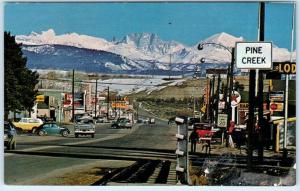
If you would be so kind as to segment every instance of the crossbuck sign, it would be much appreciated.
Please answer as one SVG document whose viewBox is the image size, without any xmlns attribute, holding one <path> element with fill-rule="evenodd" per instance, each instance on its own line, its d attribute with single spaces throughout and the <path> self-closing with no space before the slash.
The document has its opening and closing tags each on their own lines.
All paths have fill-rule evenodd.
<svg viewBox="0 0 300 191">
<path fill-rule="evenodd" d="M 236 62 L 237 68 L 242 69 L 272 69 L 272 43 L 268 42 L 237 42 L 236 45 Z"/>
</svg>

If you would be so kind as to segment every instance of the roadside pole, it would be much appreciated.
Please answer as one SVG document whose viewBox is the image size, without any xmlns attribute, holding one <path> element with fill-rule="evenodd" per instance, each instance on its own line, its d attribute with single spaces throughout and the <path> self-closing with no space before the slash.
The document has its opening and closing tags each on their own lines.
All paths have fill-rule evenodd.
<svg viewBox="0 0 300 191">
<path fill-rule="evenodd" d="M 216 91 L 217 96 L 216 94 L 217 99 L 216 108 L 215 123 L 216 125 L 218 123 L 218 119 L 219 109 L 219 99 L 220 85 L 221 81 L 220 74 L 218 74 L 217 87 L 217 93 Z"/>
<path fill-rule="evenodd" d="M 287 137 L 288 115 L 288 101 L 289 83 L 289 74 L 286 74 L 285 81 L 286 81 L 285 94 L 285 104 L 284 102 L 285 107 L 284 112 L 285 110 L 284 123 L 284 143 L 283 148 L 286 149 L 287 143 Z M 295 17 L 296 11 L 295 13 L 296 8 L 296 4 L 294 3 L 293 9 L 292 22 L 291 43 L 291 51 L 290 62 L 292 63 L 293 60 L 292 55 L 294 48 L 294 31 Z"/>
<path fill-rule="evenodd" d="M 108 85 L 107 94 L 107 120 L 109 120 L 109 98 L 110 100 L 109 95 L 109 87 Z"/>
<path fill-rule="evenodd" d="M 74 119 L 75 114 L 74 101 L 74 70 L 73 68 L 72 75 L 72 123 L 76 122 L 75 121 L 75 117 Z"/>
<path fill-rule="evenodd" d="M 263 120 L 264 120 L 263 113 L 263 87 L 264 81 L 263 71 L 261 70 L 259 70 L 258 75 L 258 93 L 257 97 L 258 103 L 258 113 L 259 117 L 258 124 L 260 128 L 259 131 L 259 135 L 258 139 L 259 143 L 258 152 L 258 160 L 261 165 L 263 161 L 263 151 L 264 147 L 263 136 L 262 132 L 264 127 L 262 126 L 264 125 Z M 265 12 L 265 3 L 261 1 L 260 5 L 259 24 L 259 41 L 264 41 L 264 32 Z"/>
<path fill-rule="evenodd" d="M 97 95 L 97 85 L 98 79 L 96 79 L 96 83 L 95 92 L 95 104 L 94 108 L 95 112 L 95 119 L 97 115 L 97 104 L 98 100 Z"/>
</svg>

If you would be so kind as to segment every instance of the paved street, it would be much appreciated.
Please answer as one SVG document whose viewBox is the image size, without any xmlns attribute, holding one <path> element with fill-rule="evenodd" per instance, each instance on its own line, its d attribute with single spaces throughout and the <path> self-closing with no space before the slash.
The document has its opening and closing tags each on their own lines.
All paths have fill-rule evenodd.
<svg viewBox="0 0 300 191">
<path fill-rule="evenodd" d="M 127 166 L 132 161 L 143 159 L 162 159 L 175 160 L 174 152 L 176 145 L 176 140 L 174 136 L 176 129 L 175 127 L 169 127 L 165 121 L 157 121 L 157 123 L 149 125 L 143 124 L 137 124 L 131 129 L 111 129 L 109 124 L 103 124 L 97 125 L 96 130 L 95 138 L 85 137 L 75 138 L 72 134 L 68 138 L 57 136 L 46 136 L 42 137 L 25 134 L 19 135 L 17 138 L 18 143 L 16 151 L 5 152 L 5 183 L 10 184 L 31 184 L 45 177 L 52 176 L 52 178 L 62 173 L 68 169 L 80 166 L 84 167 L 100 161 L 109 160 L 113 159 L 117 162 L 111 161 L 109 163 L 110 168 L 122 166 L 117 160 L 123 161 L 123 166 Z"/>
</svg>

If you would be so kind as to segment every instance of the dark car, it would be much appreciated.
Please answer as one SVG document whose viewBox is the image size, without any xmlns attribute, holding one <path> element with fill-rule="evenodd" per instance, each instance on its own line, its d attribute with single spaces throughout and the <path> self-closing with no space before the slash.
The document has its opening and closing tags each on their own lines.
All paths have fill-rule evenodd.
<svg viewBox="0 0 300 191">
<path fill-rule="evenodd" d="M 69 135 L 70 133 L 70 131 L 66 128 L 58 126 L 57 124 L 53 122 L 54 123 L 48 123 L 42 124 L 42 125 L 38 127 L 36 131 L 38 135 L 42 136 L 47 135 L 61 135 L 65 137 Z"/>
<path fill-rule="evenodd" d="M 8 122 L 4 122 L 4 145 L 7 149 L 8 150 L 15 150 L 16 148 L 16 136 L 17 134 L 15 129 L 12 124 L 11 124 Z"/>
<path fill-rule="evenodd" d="M 113 121 L 111 127 L 112 128 L 117 128 L 115 129 L 120 128 L 130 128 L 130 129 L 132 128 L 132 124 L 130 120 L 126 118 L 120 118 L 118 119 L 116 120 L 118 121 Z"/>
</svg>

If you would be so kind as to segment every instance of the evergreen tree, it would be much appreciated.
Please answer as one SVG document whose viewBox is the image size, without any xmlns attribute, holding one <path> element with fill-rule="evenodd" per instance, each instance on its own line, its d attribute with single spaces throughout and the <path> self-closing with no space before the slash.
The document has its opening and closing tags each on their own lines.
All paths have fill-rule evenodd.
<svg viewBox="0 0 300 191">
<path fill-rule="evenodd" d="M 30 70 L 26 67 L 27 59 L 23 55 L 21 48 L 22 44 L 17 44 L 14 37 L 8 32 L 4 32 L 4 68 L 5 72 L 4 83 L 4 90 L 5 120 L 7 120 L 9 111 L 17 112 L 16 111 L 26 110 L 31 113 L 31 108 L 33 107 L 35 98 L 37 91 L 35 87 L 38 82 L 38 77 L 39 77 L 37 73 Z"/>
</svg>

